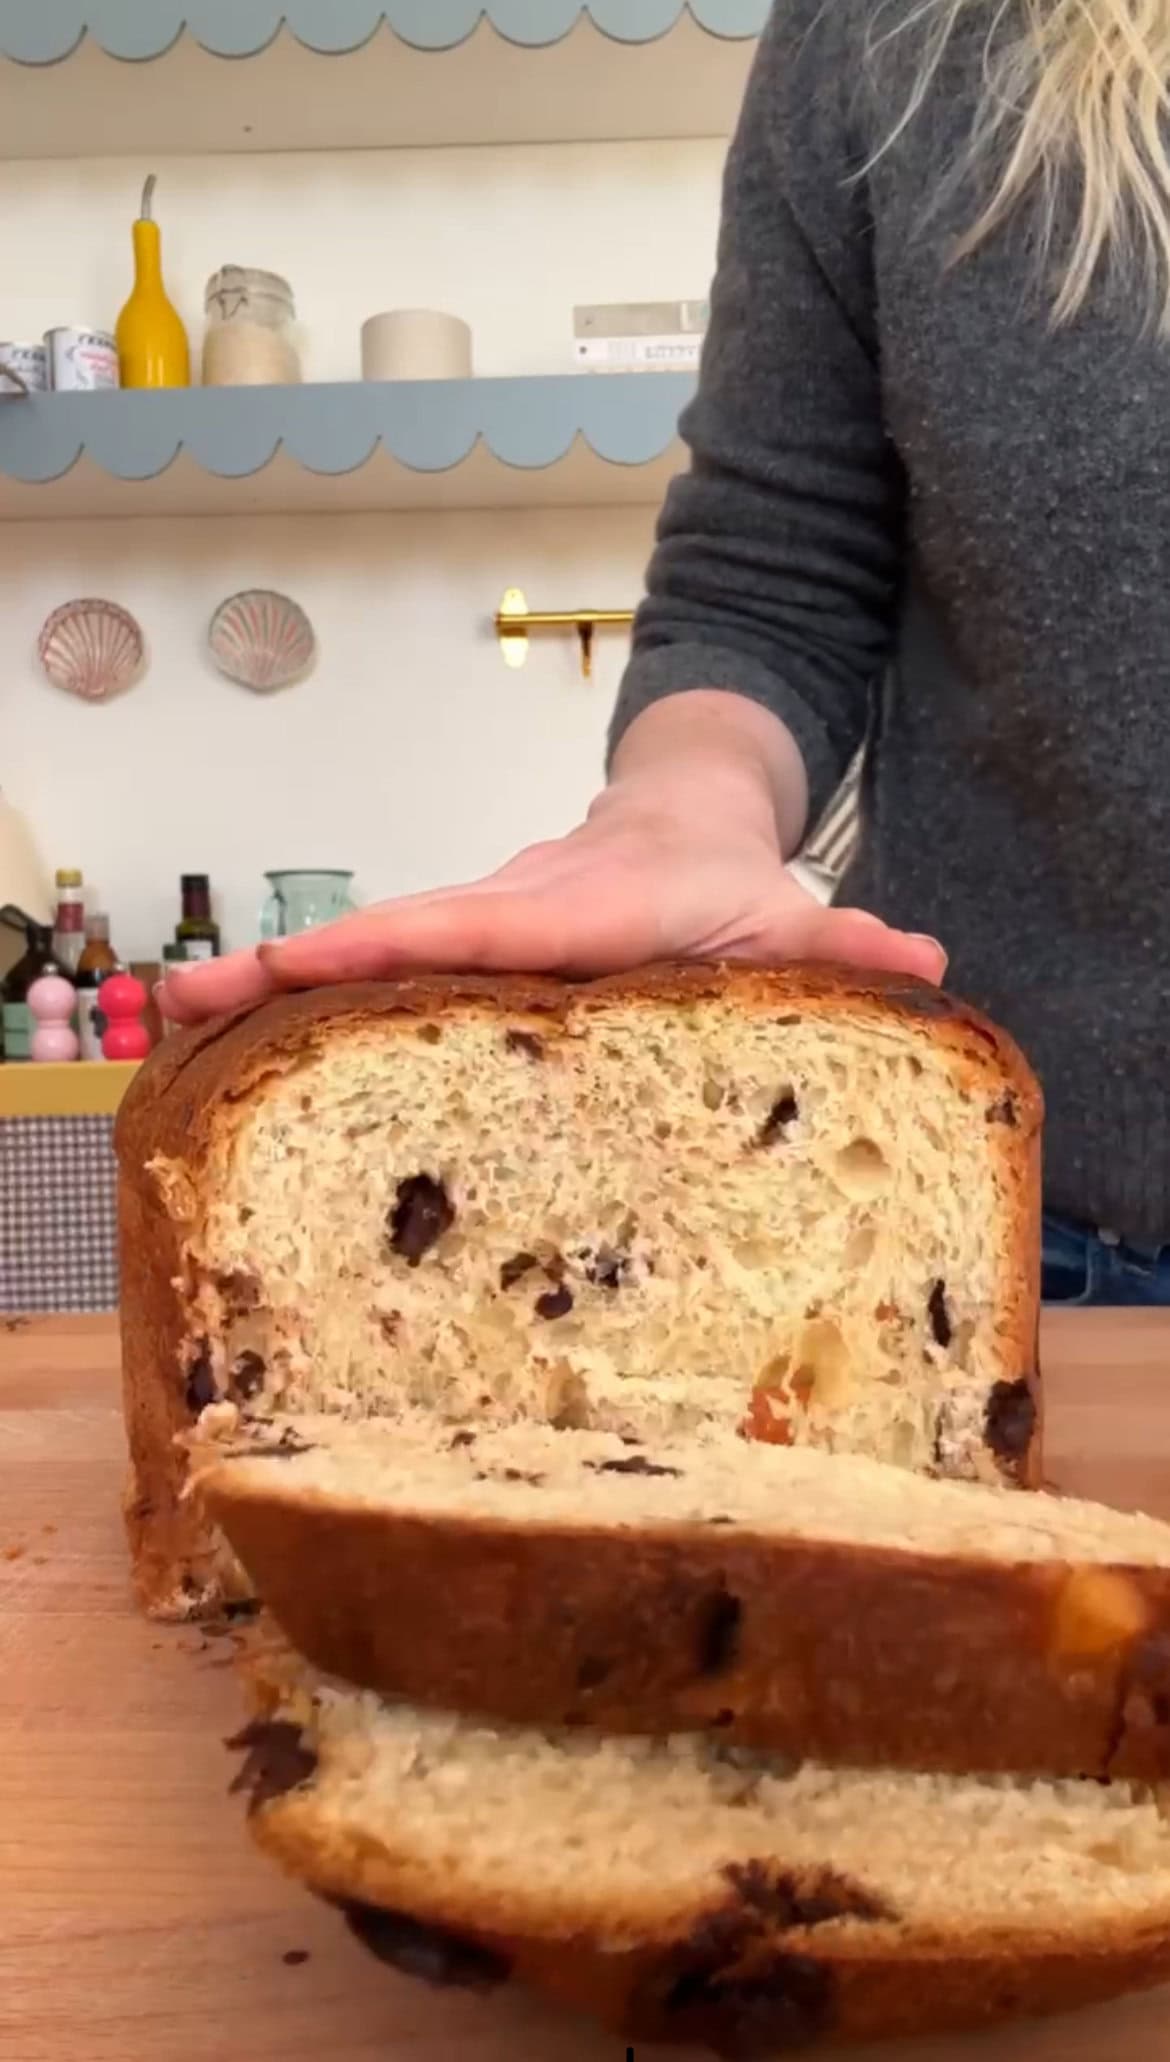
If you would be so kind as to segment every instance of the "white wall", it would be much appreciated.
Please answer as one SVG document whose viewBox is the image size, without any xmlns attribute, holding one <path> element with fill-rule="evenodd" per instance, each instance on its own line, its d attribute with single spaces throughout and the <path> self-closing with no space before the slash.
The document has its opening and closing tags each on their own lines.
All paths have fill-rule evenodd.
<svg viewBox="0 0 1170 2062">
<path fill-rule="evenodd" d="M 595 301 L 703 296 L 710 281 L 723 145 L 716 141 L 395 151 L 163 160 L 154 208 L 164 233 L 167 285 L 194 338 L 201 337 L 205 280 L 226 262 L 282 272 L 293 286 L 306 337 L 306 378 L 343 379 L 359 375 L 359 328 L 366 315 L 391 307 L 439 307 L 461 315 L 476 331 L 476 370 L 483 375 L 571 371 L 572 306 Z M 79 323 L 111 328 L 130 285 L 130 221 L 137 212 L 145 167 L 136 160 L 0 163 L 0 218 L 6 227 L 1 329 L 4 338 L 38 336 L 49 325 Z"/>
<path fill-rule="evenodd" d="M 421 888 L 489 868 L 518 844 L 569 826 L 599 782 L 603 734 L 626 640 L 598 637 L 593 682 L 581 681 L 575 639 L 535 639 L 524 671 L 506 670 L 487 622 L 506 586 L 520 580 L 534 605 L 622 605 L 635 598 L 653 514 L 627 510 L 483 517 L 479 514 L 175 521 L 163 532 L 146 522 L 8 526 L 0 543 L 0 765 L 5 791 L 28 814 L 48 863 L 81 865 L 113 917 L 115 942 L 124 956 L 154 955 L 173 925 L 179 872 L 211 871 L 232 942 L 251 939 L 264 869 L 282 865 L 352 865 L 367 896 Z M 110 705 L 87 707 L 43 683 L 32 656 L 39 623 L 64 596 L 110 593 L 135 613 L 149 637 L 150 667 L 142 683 Z M 322 653 L 310 679 L 278 696 L 255 696 L 220 677 L 202 650 L 211 610 L 234 586 L 282 585 L 310 611 Z"/>
<path fill-rule="evenodd" d="M 0 785 L 29 816 L 48 864 L 80 864 L 112 916 L 116 945 L 127 956 L 154 956 L 173 926 L 179 871 L 211 871 L 231 943 L 253 937 L 263 869 L 282 864 L 353 865 L 368 897 L 469 875 L 574 820 L 598 780 L 603 730 L 621 666 L 623 640 L 599 640 L 594 683 L 581 683 L 573 641 L 537 642 L 524 673 L 507 672 L 485 624 L 507 584 L 523 585 L 533 606 L 629 606 L 638 594 L 654 511 L 10 524 L 0 534 Z M 687 143 L 163 161 L 158 196 L 171 292 L 198 338 L 203 281 L 220 263 L 258 263 L 292 280 L 305 326 L 308 377 L 354 377 L 361 318 L 387 305 L 447 306 L 473 323 L 479 373 L 568 370 L 573 302 L 704 294 L 712 262 L 722 144 Z M 111 324 L 128 286 L 128 231 L 143 167 L 103 162 L 0 167 L 6 258 L 0 333 L 21 339 L 62 321 Z M 253 583 L 287 588 L 311 613 L 322 651 L 314 676 L 282 696 L 257 698 L 219 678 L 204 654 L 208 618 L 224 595 Z M 136 613 L 149 639 L 151 666 L 142 684 L 116 703 L 92 710 L 49 688 L 35 665 L 36 632 L 51 609 L 78 594 L 108 595 Z"/>
</svg>

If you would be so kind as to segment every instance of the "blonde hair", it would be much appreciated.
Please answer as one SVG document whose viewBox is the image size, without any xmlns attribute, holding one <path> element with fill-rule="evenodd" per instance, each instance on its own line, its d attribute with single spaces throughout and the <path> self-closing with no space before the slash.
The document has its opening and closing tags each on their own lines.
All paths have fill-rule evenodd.
<svg viewBox="0 0 1170 2062">
<path fill-rule="evenodd" d="M 1151 327 L 1170 336 L 1170 155 L 1163 129 L 1170 111 L 1170 0 L 993 0 L 984 40 L 983 82 L 966 169 L 981 176 L 983 199 L 953 254 L 961 259 L 985 243 L 1029 203 L 1056 323 L 1067 324 L 1083 307 L 1092 287 L 1104 276 L 1135 291 Z M 914 0 L 894 32 L 920 27 L 925 34 L 913 92 L 887 148 L 918 111 L 930 90 L 953 33 L 989 0 Z"/>
</svg>

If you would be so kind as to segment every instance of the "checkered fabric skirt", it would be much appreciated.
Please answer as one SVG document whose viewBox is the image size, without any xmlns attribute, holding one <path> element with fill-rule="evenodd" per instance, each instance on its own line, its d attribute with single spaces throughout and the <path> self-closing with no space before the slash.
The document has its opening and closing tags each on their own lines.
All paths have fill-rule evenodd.
<svg viewBox="0 0 1170 2062">
<path fill-rule="evenodd" d="M 118 1298 L 115 1216 L 115 1165 L 112 1142 L 113 1118 L 106 1116 L 12 1118 L 0 1120 L 0 1311 L 14 1313 L 105 1311 L 116 1308 Z"/>
</svg>

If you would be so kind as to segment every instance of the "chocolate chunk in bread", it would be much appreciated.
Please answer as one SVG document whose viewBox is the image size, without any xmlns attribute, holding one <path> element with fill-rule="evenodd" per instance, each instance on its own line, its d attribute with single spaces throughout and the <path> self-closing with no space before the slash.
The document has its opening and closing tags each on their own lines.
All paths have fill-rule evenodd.
<svg viewBox="0 0 1170 2062">
<path fill-rule="evenodd" d="M 338 1901 L 352 1935 L 380 1961 L 433 1987 L 489 1990 L 508 1980 L 511 1965 L 506 1957 L 436 1925 L 424 1923 L 403 1914 L 351 1900 Z"/>
</svg>

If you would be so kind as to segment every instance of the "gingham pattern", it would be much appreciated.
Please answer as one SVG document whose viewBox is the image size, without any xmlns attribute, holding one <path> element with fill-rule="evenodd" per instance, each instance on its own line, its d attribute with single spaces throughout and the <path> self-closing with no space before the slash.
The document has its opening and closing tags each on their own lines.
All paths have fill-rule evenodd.
<svg viewBox="0 0 1170 2062">
<path fill-rule="evenodd" d="M 0 1311 L 12 1313 L 108 1311 L 119 1301 L 115 1225 L 115 1166 L 112 1141 L 113 1117 L 106 1116 L 10 1118 L 0 1120 Z"/>
</svg>

